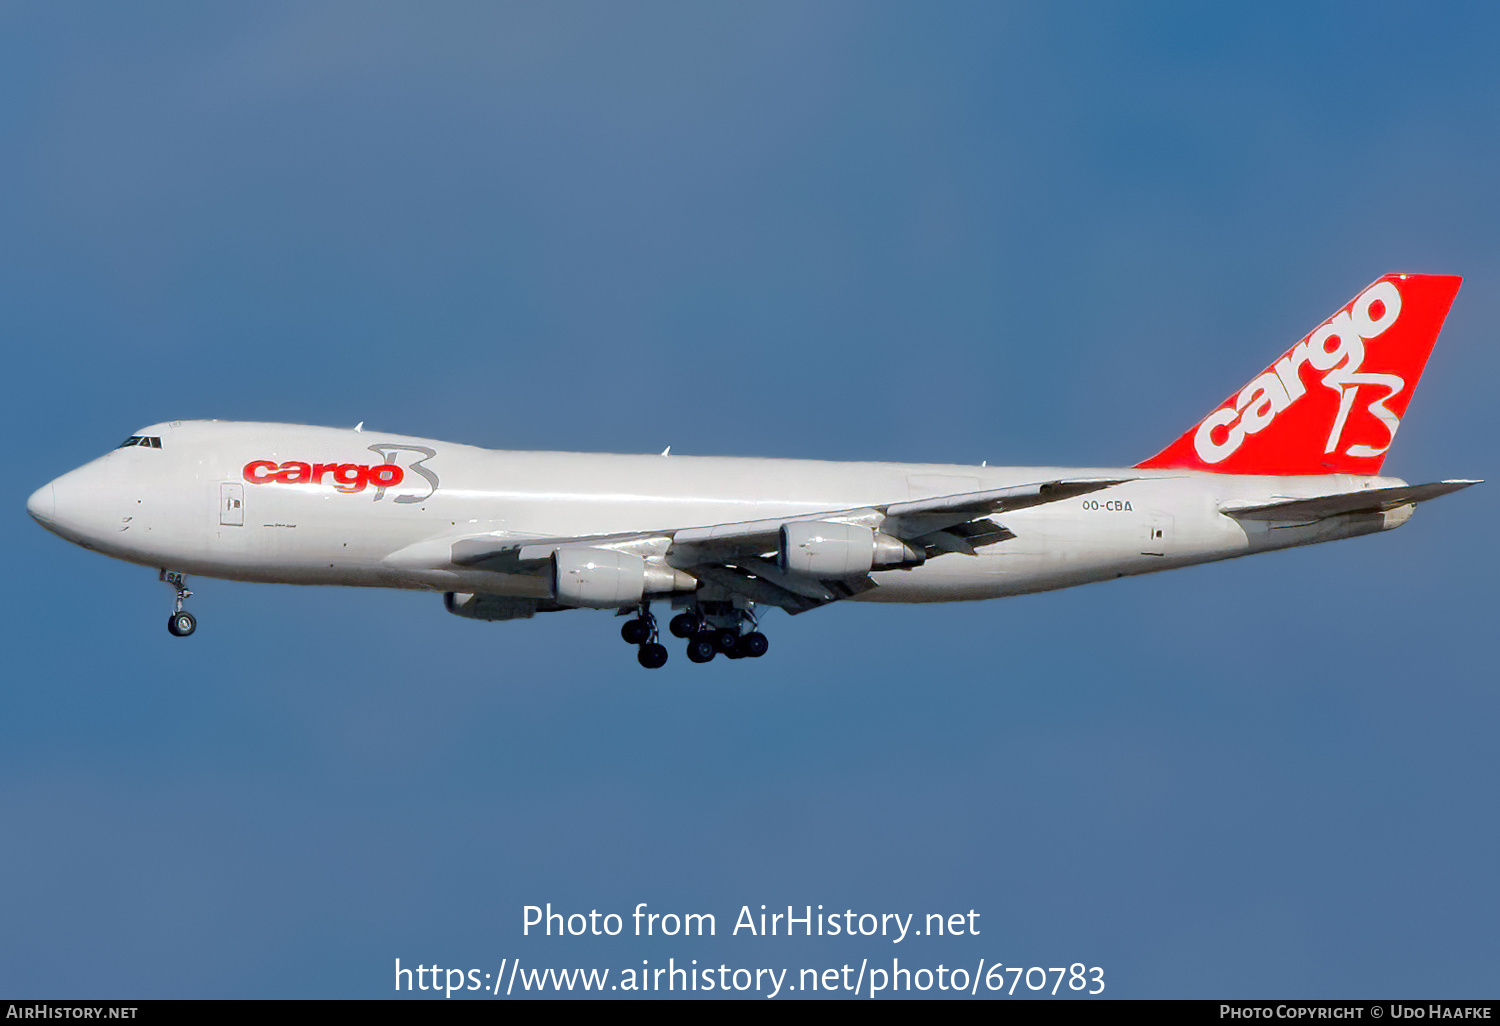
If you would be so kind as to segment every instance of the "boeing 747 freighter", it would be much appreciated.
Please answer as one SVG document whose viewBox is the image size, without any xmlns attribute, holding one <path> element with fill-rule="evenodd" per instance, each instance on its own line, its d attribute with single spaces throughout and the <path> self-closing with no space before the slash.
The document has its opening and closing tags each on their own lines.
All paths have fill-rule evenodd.
<svg viewBox="0 0 1500 1026">
<path fill-rule="evenodd" d="M 177 637 L 193 634 L 197 621 L 184 607 L 187 575 L 248 581 L 403 588 L 441 593 L 447 611 L 478 620 L 508 620 L 575 608 L 608 608 L 627 615 L 620 632 L 648 669 L 668 661 L 651 605 L 659 601 L 678 611 L 668 624 L 694 662 L 762 656 L 769 645 L 757 617 L 772 606 L 796 615 L 836 601 L 945 602 L 1020 595 L 1386 530 L 1405 524 L 1417 504 L 1476 483 L 1458 479 L 1415 485 L 1379 473 L 1460 282 L 1454 275 L 1389 274 L 1376 281 L 1160 453 L 1129 468 L 1032 468 L 705 457 L 496 451 L 375 431 L 260 423 L 173 421 L 142 428 L 113 451 L 39 488 L 28 501 L 29 514 L 48 530 L 86 548 L 155 569 L 177 592 L 168 630 Z"/>
</svg>

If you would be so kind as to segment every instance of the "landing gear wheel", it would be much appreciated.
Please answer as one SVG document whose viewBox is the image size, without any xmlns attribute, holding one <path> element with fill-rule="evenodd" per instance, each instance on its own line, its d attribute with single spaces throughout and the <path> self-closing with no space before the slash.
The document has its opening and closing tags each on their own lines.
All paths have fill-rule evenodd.
<svg viewBox="0 0 1500 1026">
<path fill-rule="evenodd" d="M 184 610 L 184 601 L 193 594 L 186 586 L 186 578 L 184 574 L 163 568 L 159 574 L 159 579 L 173 587 L 175 594 L 174 610 L 169 618 L 168 629 L 173 636 L 184 637 L 191 635 L 196 630 L 196 620 L 192 615 Z"/>
<path fill-rule="evenodd" d="M 688 660 L 698 663 L 706 663 L 712 660 L 717 652 L 717 648 L 711 634 L 701 633 L 693 636 L 689 641 L 687 649 Z"/>
<path fill-rule="evenodd" d="M 746 657 L 757 658 L 764 655 L 768 649 L 768 639 L 761 632 L 750 632 L 741 637 L 738 644 L 738 650 Z"/>
<path fill-rule="evenodd" d="M 627 644 L 640 645 L 650 640 L 652 631 L 650 625 L 641 619 L 631 619 L 622 624 L 620 632 L 622 638 Z"/>
<path fill-rule="evenodd" d="M 728 654 L 733 652 L 738 644 L 740 636 L 737 630 L 730 628 L 723 628 L 712 633 L 713 642 L 719 651 Z"/>
<path fill-rule="evenodd" d="M 698 620 L 693 614 L 684 612 L 673 617 L 669 623 L 669 631 L 675 637 L 685 639 L 690 637 L 697 630 Z"/>
<path fill-rule="evenodd" d="M 641 645 L 638 654 L 638 663 L 648 669 L 656 669 L 664 665 L 668 659 L 668 650 L 659 643 L 650 642 Z"/>
</svg>

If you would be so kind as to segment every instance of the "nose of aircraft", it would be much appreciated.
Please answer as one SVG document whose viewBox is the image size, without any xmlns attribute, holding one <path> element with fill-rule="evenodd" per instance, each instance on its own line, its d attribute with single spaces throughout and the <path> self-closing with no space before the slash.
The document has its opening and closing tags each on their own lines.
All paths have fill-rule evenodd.
<svg viewBox="0 0 1500 1026">
<path fill-rule="evenodd" d="M 44 528 L 74 543 L 90 546 L 108 535 L 110 514 L 114 508 L 109 491 L 109 478 L 102 473 L 97 461 L 58 477 L 32 494 L 27 503 L 28 513 Z"/>
<path fill-rule="evenodd" d="M 27 505 L 28 512 L 32 517 L 45 526 L 51 523 L 55 516 L 56 503 L 54 484 L 50 482 L 34 492 L 28 500 Z"/>
</svg>

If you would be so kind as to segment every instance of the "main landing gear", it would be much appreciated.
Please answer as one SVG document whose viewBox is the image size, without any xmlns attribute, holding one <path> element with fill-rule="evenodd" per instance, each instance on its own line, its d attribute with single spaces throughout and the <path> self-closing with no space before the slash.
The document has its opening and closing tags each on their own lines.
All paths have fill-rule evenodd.
<svg viewBox="0 0 1500 1026">
<path fill-rule="evenodd" d="M 185 599 L 191 597 L 192 593 L 186 586 L 186 579 L 182 573 L 163 570 L 160 573 L 160 580 L 173 586 L 176 592 L 174 611 L 169 618 L 168 630 L 174 637 L 189 637 L 196 629 L 196 618 L 183 608 Z"/>
<path fill-rule="evenodd" d="M 730 659 L 757 658 L 764 655 L 769 647 L 767 638 L 757 630 L 754 616 L 749 610 L 737 608 L 728 602 L 710 603 L 705 602 L 675 616 L 669 621 L 668 630 L 674 636 L 687 641 L 687 657 L 693 663 L 708 663 L 721 653 Z M 622 624 L 620 631 L 623 641 L 639 646 L 638 660 L 642 666 L 653 669 L 664 665 L 668 657 L 667 649 L 658 642 L 657 622 L 644 602 L 635 617 Z"/>
<path fill-rule="evenodd" d="M 668 661 L 667 649 L 657 641 L 658 634 L 655 617 L 650 611 L 648 603 L 642 603 L 636 617 L 622 624 L 620 633 L 622 638 L 626 643 L 638 646 L 638 663 L 648 669 L 660 668 Z"/>
<path fill-rule="evenodd" d="M 731 659 L 757 658 L 765 654 L 769 647 L 767 638 L 757 630 L 753 613 L 726 602 L 704 602 L 674 617 L 669 624 L 669 630 L 674 636 L 687 640 L 687 658 L 696 663 L 708 663 L 720 653 Z"/>
</svg>

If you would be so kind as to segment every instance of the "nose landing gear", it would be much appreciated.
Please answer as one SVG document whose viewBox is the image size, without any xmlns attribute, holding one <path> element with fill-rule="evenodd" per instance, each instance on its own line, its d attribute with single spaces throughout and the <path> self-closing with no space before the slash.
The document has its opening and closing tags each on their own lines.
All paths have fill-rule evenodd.
<svg viewBox="0 0 1500 1026">
<path fill-rule="evenodd" d="M 191 597 L 192 593 L 186 586 L 185 574 L 163 569 L 160 573 L 160 580 L 174 587 L 176 594 L 173 613 L 169 616 L 168 627 L 169 633 L 177 637 L 187 637 L 196 631 L 196 619 L 192 614 L 183 609 L 185 599 Z"/>
</svg>

